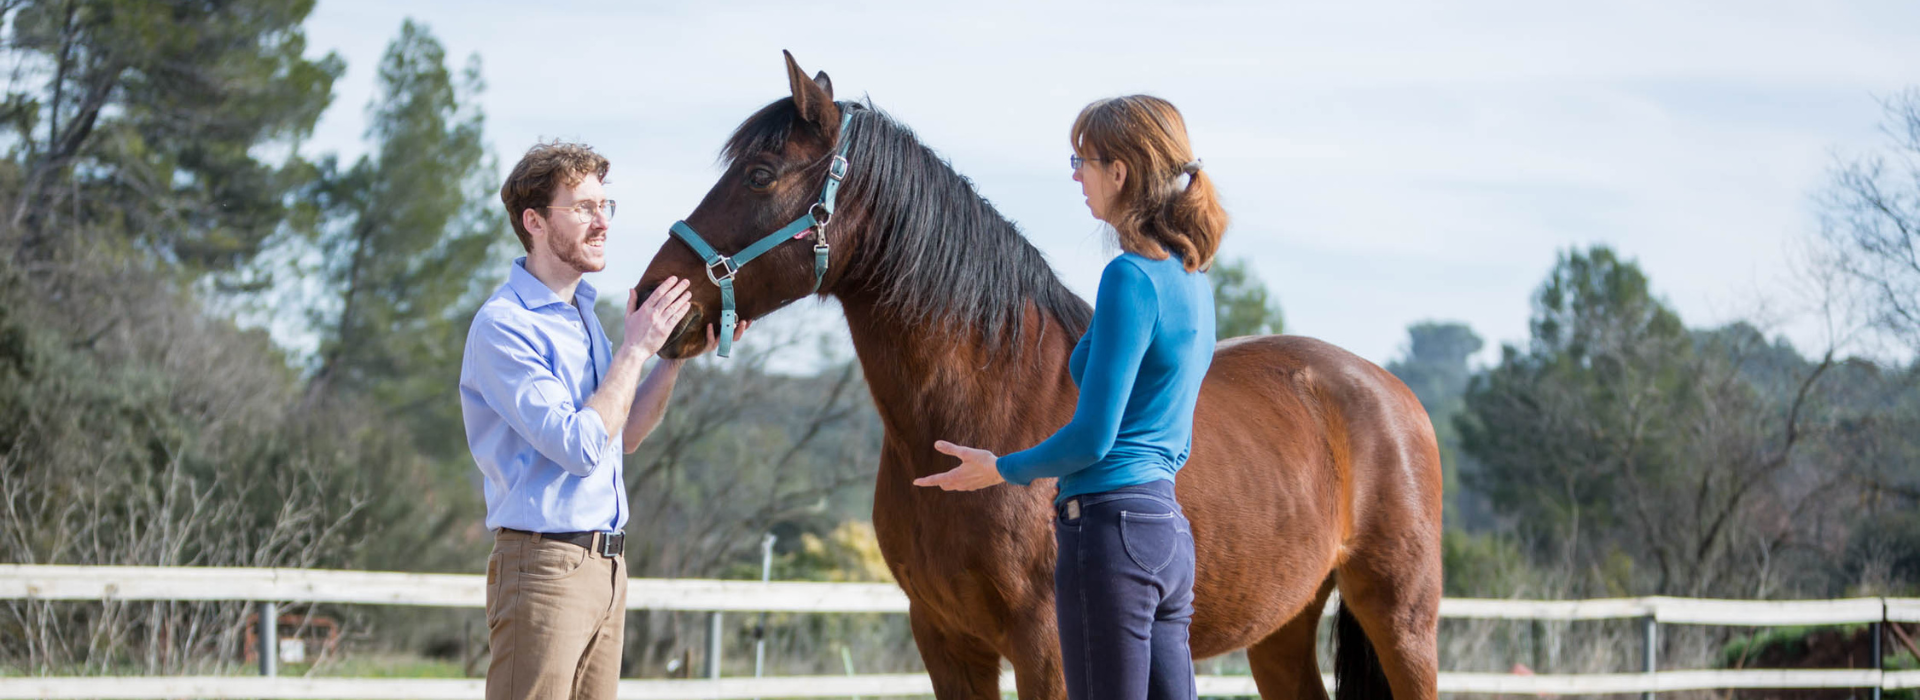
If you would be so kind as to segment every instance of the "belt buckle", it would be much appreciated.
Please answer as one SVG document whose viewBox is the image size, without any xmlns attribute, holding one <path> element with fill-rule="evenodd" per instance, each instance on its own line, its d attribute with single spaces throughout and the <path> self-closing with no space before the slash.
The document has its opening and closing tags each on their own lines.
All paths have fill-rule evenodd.
<svg viewBox="0 0 1920 700">
<path fill-rule="evenodd" d="M 604 534 L 598 538 L 599 547 L 597 553 L 608 558 L 613 558 L 622 554 L 624 547 L 624 533 Z"/>
</svg>

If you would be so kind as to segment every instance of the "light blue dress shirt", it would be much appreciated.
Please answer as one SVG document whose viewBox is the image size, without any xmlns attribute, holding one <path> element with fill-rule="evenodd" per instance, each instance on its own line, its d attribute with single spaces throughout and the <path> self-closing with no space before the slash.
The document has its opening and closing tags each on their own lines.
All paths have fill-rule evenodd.
<svg viewBox="0 0 1920 700">
<path fill-rule="evenodd" d="M 600 414 L 585 405 L 607 372 L 612 358 L 610 344 L 592 308 L 598 292 L 582 280 L 570 304 L 525 269 L 525 257 L 513 261 L 508 280 L 480 307 L 471 327 L 464 350 L 460 382 L 460 397 L 469 447 L 483 478 L 488 527 L 543 532 L 620 531 L 628 518 L 619 431 L 609 433 Z"/>
</svg>

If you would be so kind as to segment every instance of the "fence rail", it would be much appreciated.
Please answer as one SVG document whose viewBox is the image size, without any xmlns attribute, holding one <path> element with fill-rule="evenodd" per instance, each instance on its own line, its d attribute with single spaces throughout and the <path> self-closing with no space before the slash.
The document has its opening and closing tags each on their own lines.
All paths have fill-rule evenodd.
<svg viewBox="0 0 1920 700">
<path fill-rule="evenodd" d="M 0 600 L 77 601 L 223 601 L 484 607 L 485 576 L 293 569 L 0 565 Z M 1447 618 L 1568 621 L 1642 619 L 1649 650 L 1659 624 L 1750 626 L 1871 624 L 1920 621 L 1920 599 L 1891 598 L 1791 601 L 1751 601 L 1648 597 L 1562 601 L 1443 599 L 1440 614 Z M 0 677 L 0 698 L 312 698 L 422 700 L 481 698 L 485 693 L 481 680 L 450 680 L 254 677 L 104 677 Z M 1643 693 L 1742 688 L 1868 688 L 1889 690 L 1920 688 L 1920 671 L 1883 672 L 1877 669 L 1797 670 L 1654 670 L 1634 673 L 1529 676 L 1491 673 L 1441 673 L 1438 686 L 1442 693 L 1563 695 Z M 683 611 L 836 613 L 906 613 L 908 600 L 897 587 L 885 584 L 726 581 L 685 579 L 631 579 L 628 609 Z M 931 681 L 922 674 L 875 674 L 871 675 L 621 681 L 619 697 L 628 700 L 725 699 L 771 697 L 868 697 L 931 694 Z M 1201 676 L 1196 680 L 1201 695 L 1257 696 L 1250 676 Z M 1014 687 L 1009 674 L 1001 686 Z"/>
<path fill-rule="evenodd" d="M 70 699 L 225 698 L 373 700 L 472 700 L 484 697 L 483 680 L 219 677 L 92 677 L 0 678 L 0 699 Z M 1441 673 L 1438 690 L 1446 694 L 1594 695 L 1746 688 L 1847 688 L 1880 687 L 1890 690 L 1920 687 L 1920 671 L 1886 672 L 1870 670 L 1717 670 L 1605 674 L 1524 676 L 1490 673 Z M 621 680 L 618 695 L 622 700 L 727 700 L 753 698 L 887 697 L 932 694 L 931 680 L 922 674 L 872 674 L 856 676 L 815 676 L 682 680 Z M 1200 696 L 1257 696 L 1253 678 L 1244 676 L 1199 676 L 1196 685 Z M 1011 673 L 1002 677 L 1001 687 L 1010 693 L 1014 685 Z"/>
<path fill-rule="evenodd" d="M 232 568 L 0 565 L 0 599 L 159 601 L 260 601 L 484 608 L 484 575 L 377 572 L 329 570 Z M 1568 621 L 1654 618 L 1658 623 L 1731 626 L 1829 625 L 1889 622 L 1920 623 L 1920 598 L 1860 598 L 1835 600 L 1761 601 L 1652 597 L 1554 601 L 1454 598 L 1442 600 L 1440 616 L 1450 618 Z M 630 579 L 628 608 L 632 610 L 835 613 L 871 612 L 906 613 L 908 604 L 905 594 L 892 584 L 732 581 L 697 579 Z"/>
<path fill-rule="evenodd" d="M 405 573 L 294 569 L 0 565 L 0 599 L 160 601 L 272 601 L 284 603 L 335 603 L 479 608 L 485 605 L 485 575 Z M 634 610 L 841 613 L 863 612 L 906 613 L 908 600 L 896 586 L 888 584 L 729 581 L 693 579 L 630 579 L 627 608 Z"/>
</svg>

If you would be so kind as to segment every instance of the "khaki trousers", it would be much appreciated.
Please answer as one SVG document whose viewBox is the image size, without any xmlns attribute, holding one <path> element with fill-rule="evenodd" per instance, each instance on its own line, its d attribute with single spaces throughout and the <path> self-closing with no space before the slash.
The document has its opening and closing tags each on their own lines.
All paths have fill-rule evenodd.
<svg viewBox="0 0 1920 700">
<path fill-rule="evenodd" d="M 622 654 L 627 588 L 627 570 L 624 557 L 605 558 L 573 544 L 543 539 L 533 534 L 503 530 L 497 532 L 494 548 L 488 562 L 486 608 L 492 654 L 486 677 L 486 700 L 613 700 L 616 696 Z"/>
</svg>

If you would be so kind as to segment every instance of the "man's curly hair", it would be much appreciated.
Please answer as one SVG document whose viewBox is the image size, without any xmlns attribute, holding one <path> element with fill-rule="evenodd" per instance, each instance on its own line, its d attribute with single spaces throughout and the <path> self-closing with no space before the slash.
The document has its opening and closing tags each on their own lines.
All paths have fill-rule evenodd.
<svg viewBox="0 0 1920 700">
<path fill-rule="evenodd" d="M 531 237 L 524 224 L 522 212 L 528 209 L 540 208 L 551 204 L 556 189 L 573 187 L 592 174 L 604 182 L 610 167 L 610 162 L 587 145 L 557 141 L 537 143 L 523 156 L 510 173 L 500 191 L 501 199 L 507 211 L 513 230 L 525 249 L 531 251 Z"/>
</svg>

